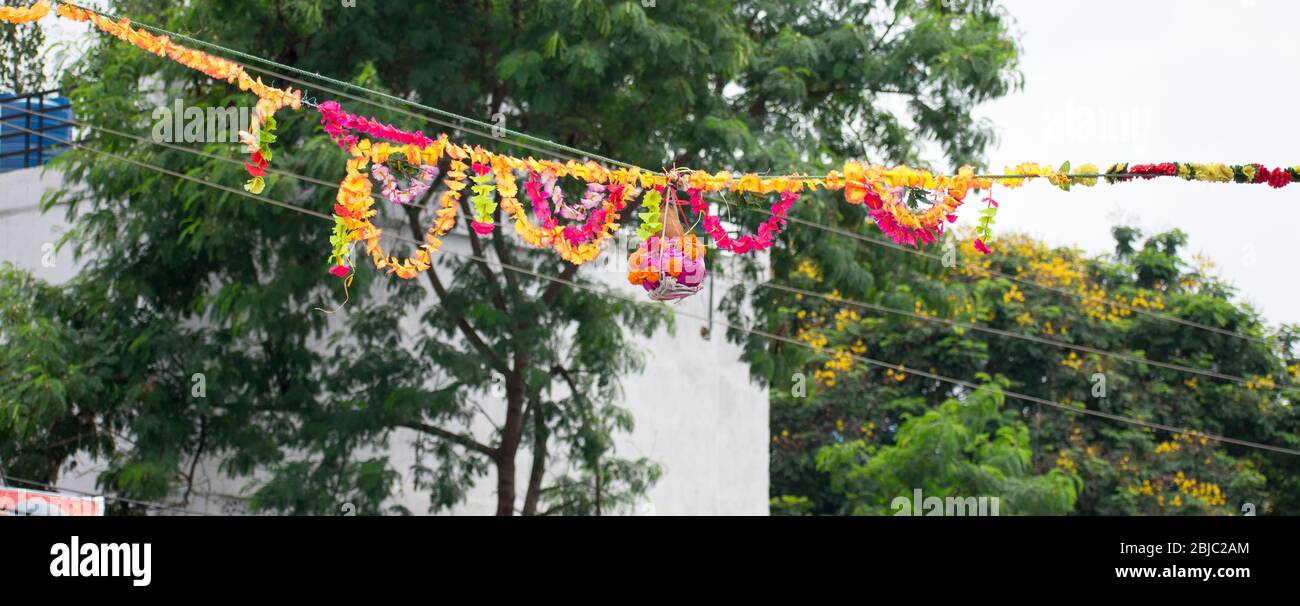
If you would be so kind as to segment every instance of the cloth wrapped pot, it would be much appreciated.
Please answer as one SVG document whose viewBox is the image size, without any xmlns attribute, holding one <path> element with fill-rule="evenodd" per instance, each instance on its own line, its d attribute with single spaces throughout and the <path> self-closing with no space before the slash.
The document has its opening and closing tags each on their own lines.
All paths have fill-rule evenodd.
<svg viewBox="0 0 1300 606">
<path fill-rule="evenodd" d="M 691 295 L 701 290 L 707 273 L 703 246 L 692 233 L 685 236 L 665 238 L 654 236 L 643 242 L 629 257 L 629 282 L 641 286 L 653 300 L 677 300 Z"/>
</svg>

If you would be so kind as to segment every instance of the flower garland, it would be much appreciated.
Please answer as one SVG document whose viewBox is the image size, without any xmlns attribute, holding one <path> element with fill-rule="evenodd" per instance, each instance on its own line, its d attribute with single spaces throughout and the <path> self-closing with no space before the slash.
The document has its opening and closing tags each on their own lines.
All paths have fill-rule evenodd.
<svg viewBox="0 0 1300 606">
<path fill-rule="evenodd" d="M 51 5 L 49 0 L 40 0 L 29 7 L 22 8 L 5 6 L 0 8 L 0 20 L 8 23 L 17 24 L 27 23 L 36 21 L 48 15 L 51 9 Z"/>
<path fill-rule="evenodd" d="M 403 167 L 403 176 L 409 180 L 407 189 L 401 189 L 397 178 L 392 174 L 393 170 L 386 164 L 375 165 L 371 170 L 371 176 L 381 184 L 381 195 L 390 203 L 403 205 L 410 204 L 415 200 L 427 193 L 440 171 L 436 165 L 421 164 L 417 167 L 404 159 L 406 155 L 400 152 L 390 157 L 390 161 L 395 161 L 397 165 Z"/>
<path fill-rule="evenodd" d="M 405 145 L 412 145 L 422 149 L 433 144 L 432 140 L 419 131 L 410 132 L 401 130 L 389 124 L 382 123 L 372 117 L 366 118 L 344 111 L 338 103 L 333 101 L 325 101 L 316 106 L 325 130 L 342 148 L 349 148 L 359 140 L 351 131 L 357 131 L 376 139 L 383 139 Z"/>
<path fill-rule="evenodd" d="M 516 202 L 508 206 L 503 202 L 503 208 L 515 221 L 516 231 L 525 242 L 536 248 L 553 248 L 566 260 L 574 264 L 582 264 L 595 259 L 599 255 L 603 242 L 612 237 L 619 227 L 618 220 L 622 211 L 635 195 L 628 185 L 591 182 L 581 204 L 586 220 L 581 227 L 561 226 L 555 218 L 549 202 L 553 201 L 558 208 L 564 206 L 563 194 L 556 182 L 558 171 L 554 163 L 539 162 L 530 158 L 527 162 L 532 170 L 525 189 L 541 226 L 532 224 L 523 208 Z M 592 208 L 599 203 L 600 208 Z"/>
<path fill-rule="evenodd" d="M 953 176 L 936 176 L 927 171 L 903 167 L 886 168 L 850 162 L 845 164 L 844 185 L 846 201 L 851 204 L 865 204 L 872 219 L 881 230 L 896 243 L 917 246 L 934 242 L 942 235 L 945 223 L 956 222 L 956 211 L 970 190 L 988 188 L 992 183 L 992 179 L 976 177 L 973 167 L 964 166 Z M 910 192 L 918 189 L 934 192 L 934 197 L 928 209 L 920 213 L 912 212 L 907 203 Z"/>
<path fill-rule="evenodd" d="M 436 162 L 444 153 L 452 159 L 445 192 L 423 245 L 411 265 L 378 255 L 390 272 L 413 276 L 420 260 L 440 245 L 438 238 L 453 228 L 462 190 L 473 180 L 473 228 L 480 234 L 492 231 L 497 205 L 515 222 L 516 231 L 529 246 L 554 248 L 573 263 L 589 262 L 601 252 L 599 246 L 617 227 L 618 213 L 643 190 L 647 192 L 639 235 L 647 241 L 663 223 L 660 211 L 666 187 L 689 191 L 693 210 L 705 213 L 705 230 L 718 246 L 741 253 L 769 248 L 783 226 L 786 212 L 803 190 L 843 190 L 847 203 L 866 206 L 875 224 L 895 242 L 916 245 L 934 242 L 953 221 L 969 190 L 987 188 L 996 182 L 1013 188 L 1040 177 L 1067 192 L 1071 187 L 1165 177 L 1205 182 L 1265 184 L 1278 189 L 1300 180 L 1300 166 L 1269 168 L 1257 163 L 1237 165 L 1168 162 L 1153 164 L 1113 164 L 1104 173 L 1087 163 L 1072 171 L 1068 162 L 1055 169 L 1035 163 L 1022 163 L 995 177 L 977 176 L 969 166 L 944 177 L 908 167 L 887 168 L 850 162 L 822 177 L 787 176 L 769 177 L 697 170 L 654 173 L 635 167 L 609 169 L 592 162 L 524 159 L 452 143 L 442 134 L 436 139 L 344 111 L 338 103 L 329 100 L 316 106 L 327 134 L 352 155 L 349 174 L 341 185 L 332 258 L 345 265 L 348 245 L 362 239 L 374 257 L 378 238 L 359 197 L 371 197 L 370 177 L 380 181 L 384 198 L 404 204 L 427 192 L 437 174 Z M 291 88 L 276 88 L 248 75 L 240 64 L 193 49 L 132 27 L 130 19 L 114 21 L 88 10 L 61 2 L 55 12 L 60 17 L 87 23 L 134 46 L 255 94 L 258 98 L 248 129 L 239 133 L 248 157 L 246 191 L 262 193 L 276 140 L 275 112 L 284 107 L 301 109 L 302 93 Z M 726 190 L 738 194 L 781 194 L 771 217 L 754 235 L 731 240 L 716 217 L 709 217 L 702 196 Z M 422 157 L 419 172 L 402 191 L 383 159 L 391 150 L 361 139 L 354 132 L 411 148 L 406 158 Z M 37 21 L 51 12 L 51 0 L 39 0 L 27 8 L 0 7 L 0 22 L 21 23 Z M 519 201 L 516 170 L 532 174 L 526 189 L 541 226 L 533 225 Z M 997 203 L 985 197 L 989 205 L 980 214 L 977 248 L 987 248 Z M 565 203 L 558 181 L 566 177 L 585 182 L 587 190 L 576 204 Z M 913 210 L 922 190 L 933 196 L 925 211 Z M 585 223 L 580 226 L 560 226 L 556 216 Z"/>
<path fill-rule="evenodd" d="M 800 199 L 801 195 L 793 192 L 780 192 L 780 199 L 771 206 L 771 216 L 759 226 L 755 235 L 747 234 L 733 240 L 722 225 L 718 217 L 710 213 L 700 190 L 692 189 L 688 191 L 691 210 L 703 217 L 703 228 L 710 238 L 719 249 L 726 250 L 739 254 L 765 250 L 773 245 L 775 237 L 779 235 L 786 222 L 789 209 Z"/>
<path fill-rule="evenodd" d="M 643 211 L 637 214 L 641 221 L 636 233 L 643 241 L 647 241 L 653 236 L 660 233 L 664 229 L 661 215 L 661 208 L 663 200 L 662 187 L 658 187 L 647 192 L 643 202 Z"/>
<path fill-rule="evenodd" d="M 1071 185 L 1093 186 L 1098 183 L 1100 175 L 1108 183 L 1128 182 L 1135 178 L 1150 179 L 1157 177 L 1178 177 L 1188 181 L 1253 184 L 1267 184 L 1274 188 L 1281 188 L 1300 180 L 1300 166 L 1268 168 L 1258 163 L 1235 165 L 1219 163 L 1191 163 L 1169 162 L 1150 164 L 1137 164 L 1117 163 L 1112 165 L 1103 173 L 1099 173 L 1096 165 L 1088 164 L 1077 167 L 1072 175 L 1070 163 L 1066 162 L 1056 169 L 1034 163 L 1024 163 L 1004 169 L 1005 175 L 994 180 L 1010 187 L 1019 187 L 1028 181 L 1042 177 L 1067 192 Z"/>
<path fill-rule="evenodd" d="M 346 276 L 351 262 L 350 253 L 353 242 L 363 241 L 375 267 L 403 279 L 412 279 L 430 267 L 430 254 L 441 247 L 440 237 L 452 229 L 461 190 L 466 186 L 463 160 L 469 156 L 463 148 L 447 144 L 441 139 L 416 154 L 425 164 L 436 164 L 444 152 L 451 158 L 451 169 L 445 181 L 449 189 L 443 194 L 434 222 L 425 233 L 423 242 L 411 257 L 403 259 L 387 255 L 380 242 L 382 231 L 369 220 L 377 213 L 373 208 L 372 184 L 369 177 L 364 171 L 367 166 L 380 166 L 396 153 L 412 153 L 410 146 L 398 147 L 383 143 L 375 144 L 364 138 L 351 147 L 346 176 L 340 185 L 334 208 L 335 227 L 330 241 L 334 248 L 329 261 L 335 266 L 329 272 L 339 276 Z"/>
<path fill-rule="evenodd" d="M 980 211 L 980 218 L 974 231 L 976 237 L 973 242 L 974 248 L 982 254 L 988 255 L 991 251 L 987 244 L 992 243 L 993 237 L 992 227 L 999 206 L 992 196 L 991 190 L 989 196 L 982 200 L 986 203 L 986 207 Z"/>
<path fill-rule="evenodd" d="M 301 92 L 289 88 L 281 89 L 265 85 L 260 78 L 254 79 L 237 63 L 174 43 L 166 36 L 154 36 L 142 30 L 132 28 L 129 18 L 114 22 L 88 10 L 61 3 L 56 12 L 61 17 L 76 21 L 90 22 L 99 29 L 148 52 L 163 57 L 200 72 L 214 79 L 238 84 L 241 90 L 253 92 L 259 99 L 254 109 L 248 130 L 238 133 L 251 160 L 245 166 L 251 178 L 244 186 L 250 193 L 259 194 L 264 190 L 267 166 L 271 160 L 270 144 L 275 141 L 275 112 L 286 106 L 296 110 L 301 107 Z"/>
</svg>

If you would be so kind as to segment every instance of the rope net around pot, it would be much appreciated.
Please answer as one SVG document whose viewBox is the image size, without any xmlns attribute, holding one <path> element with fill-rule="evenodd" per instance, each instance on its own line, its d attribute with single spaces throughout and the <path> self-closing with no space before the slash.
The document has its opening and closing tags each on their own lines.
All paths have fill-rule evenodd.
<svg viewBox="0 0 1300 606">
<path fill-rule="evenodd" d="M 665 301 L 681 299 L 699 292 L 707 275 L 704 244 L 692 233 L 688 233 L 683 227 L 681 211 L 674 187 L 669 186 L 660 208 L 662 227 L 659 233 L 646 238 L 629 257 L 629 283 L 642 285 L 652 300 Z"/>
</svg>

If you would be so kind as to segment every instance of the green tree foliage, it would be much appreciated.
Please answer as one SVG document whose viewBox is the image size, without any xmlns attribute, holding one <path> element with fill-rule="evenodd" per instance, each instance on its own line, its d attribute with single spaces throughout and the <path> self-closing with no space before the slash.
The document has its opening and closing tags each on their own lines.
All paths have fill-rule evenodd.
<svg viewBox="0 0 1300 606">
<path fill-rule="evenodd" d="M 998 514 L 1048 515 L 1070 512 L 1077 497 L 1077 476 L 1055 468 L 1042 475 L 1033 475 L 1029 429 L 1013 410 L 1004 410 L 1005 397 L 998 384 L 985 384 L 981 390 L 974 390 L 961 401 L 951 399 L 916 416 L 903 413 L 892 444 L 879 446 L 861 438 L 824 447 L 816 454 L 816 470 L 829 475 L 831 490 L 842 498 L 846 513 L 857 515 L 899 514 L 894 499 L 912 494 L 919 489 L 923 495 L 945 499 L 996 496 L 1001 502 Z"/>
<path fill-rule="evenodd" d="M 952 385 L 856 362 L 855 354 L 970 381 L 985 374 L 1006 377 L 1012 390 L 1082 408 L 1289 448 L 1300 446 L 1300 419 L 1294 409 L 1300 372 L 1293 326 L 1269 330 L 1251 306 L 1234 302 L 1235 290 L 1214 277 L 1206 259 L 1191 267 L 1178 256 L 1187 236 L 1177 231 L 1145 237 L 1133 228 L 1116 228 L 1117 253 L 1109 258 L 1088 257 L 1074 249 L 1052 248 L 1022 236 L 1003 236 L 991 256 L 981 256 L 965 241 L 956 252 L 956 267 L 945 267 L 940 261 L 864 243 L 874 257 L 873 287 L 850 298 L 926 316 L 1054 340 L 1243 377 L 1245 383 L 1220 379 L 892 314 L 874 312 L 818 298 L 766 290 L 775 328 L 818 347 L 752 350 L 756 368 L 779 368 L 773 393 L 772 495 L 779 501 L 802 496 L 813 514 L 863 510 L 859 493 L 873 494 L 866 511 L 900 488 L 944 489 L 952 462 L 903 443 L 917 418 L 937 421 L 953 410 Z M 1029 427 L 1030 472 L 1039 478 L 1065 473 L 1083 482 L 1072 511 L 1084 514 L 1239 514 L 1248 502 L 1259 512 L 1295 513 L 1296 457 L 1073 414 L 1008 398 L 1008 411 L 987 434 L 1022 437 L 1021 428 Z M 885 475 L 869 475 L 871 492 L 843 479 L 865 471 L 826 464 L 849 452 L 856 456 L 893 450 L 916 454 L 939 475 L 916 474 L 899 483 Z M 835 277 L 813 259 L 806 259 L 794 270 L 776 280 L 815 291 L 835 292 Z M 798 371 L 811 375 L 808 397 L 796 397 L 787 378 Z M 1178 324 L 1155 313 L 1245 334 L 1256 341 Z M 990 275 L 986 269 L 1049 286 L 1066 294 Z M 942 257 L 942 244 L 926 251 Z"/>
<path fill-rule="evenodd" d="M 107 380 L 86 393 L 128 439 L 109 446 L 106 491 L 153 500 L 185 488 L 200 457 L 216 458 L 225 474 L 267 477 L 253 496 L 253 507 L 286 512 L 333 512 L 346 500 L 363 512 L 381 512 L 400 475 L 431 494 L 431 509 L 450 507 L 484 474 L 494 473 L 499 513 L 596 513 L 643 493 L 659 472 L 650 461 L 618 459 L 611 438 L 633 421 L 618 405 L 620 377 L 640 367 L 628 337 L 663 326 L 662 314 L 453 258 L 415 282 L 399 283 L 362 268 L 345 312 L 327 318 L 311 308 L 343 298 L 338 285 L 323 275 L 327 232 L 318 221 L 79 151 L 59 159 L 72 186 L 46 202 L 66 208 L 76 227 L 65 240 L 89 261 L 82 275 L 59 292 L 68 309 L 49 321 L 96 334 L 88 358 L 105 360 Z M 660 1 L 650 8 L 637 1 L 358 2 L 353 8 L 322 0 L 218 0 L 196 3 L 127 0 L 113 4 L 114 12 L 300 67 L 648 167 L 693 165 L 763 171 L 826 168 L 848 156 L 911 161 L 929 144 L 962 162 L 976 157 L 990 136 L 987 126 L 971 121 L 969 107 L 1016 86 L 1016 47 L 994 2 Z M 62 83 L 81 120 L 147 134 L 154 110 L 178 98 L 193 106 L 252 105 L 248 96 L 98 34 L 95 43 Z M 321 134 L 312 113 L 279 117 L 277 167 L 331 181 L 342 177 L 342 153 Z M 90 132 L 92 145 L 228 185 L 243 181 L 239 167 Z M 566 279 L 590 279 L 548 254 L 533 254 L 499 232 L 488 238 L 469 235 L 474 251 Z M 334 192 L 272 175 L 265 196 L 328 210 Z M 417 432 L 419 459 L 409 468 L 395 469 L 385 449 L 399 427 Z M 491 429 L 472 434 L 463 429 L 482 424 L 479 402 L 499 387 L 507 405 Z M 414 233 L 430 221 L 431 212 L 386 210 L 379 222 Z M 340 98 L 349 108 L 430 133 L 438 127 Z M 808 216 L 841 222 L 833 195 L 816 204 L 809 195 Z M 505 138 L 476 142 L 525 153 Z M 49 480 L 56 464 L 25 472 Z M 208 143 L 205 151 L 230 155 L 228 144 Z M 16 397 L 17 414 L 41 419 Z M 335 95 L 308 87 L 320 101 Z"/>
</svg>

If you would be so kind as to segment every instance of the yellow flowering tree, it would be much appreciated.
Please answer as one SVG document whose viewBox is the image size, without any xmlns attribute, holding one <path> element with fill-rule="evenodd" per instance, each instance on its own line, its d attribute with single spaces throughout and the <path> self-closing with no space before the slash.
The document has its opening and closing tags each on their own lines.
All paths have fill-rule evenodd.
<svg viewBox="0 0 1300 606">
<path fill-rule="evenodd" d="M 818 452 L 861 441 L 866 449 L 897 447 L 903 426 L 954 396 L 953 385 L 855 361 L 854 354 L 969 381 L 983 373 L 1007 378 L 1011 390 L 1086 408 L 1199 431 L 1294 448 L 1300 443 L 1300 418 L 1294 409 L 1300 375 L 1294 326 L 1268 327 L 1251 307 L 1233 302 L 1234 290 L 1216 277 L 1205 258 L 1190 263 L 1179 256 L 1187 238 L 1177 230 L 1144 238 L 1136 229 L 1115 228 L 1116 252 L 1095 258 L 1014 234 L 1001 237 L 990 256 L 977 253 L 968 240 L 956 244 L 955 266 L 885 248 L 796 238 L 797 246 L 774 254 L 775 281 L 826 294 L 818 298 L 759 287 L 752 294 L 774 331 L 786 331 L 814 348 L 774 347 L 748 342 L 757 376 L 772 383 L 772 494 L 808 498 L 803 510 L 819 513 L 853 511 L 858 505 L 836 489 L 835 475 L 817 464 Z M 1008 399 L 1008 427 L 1022 423 L 1029 429 L 1032 475 L 1067 473 L 1083 482 L 1071 511 L 1087 514 L 1239 514 L 1244 511 L 1294 513 L 1300 510 L 1296 494 L 1300 471 L 1294 456 L 1221 444 L 1187 434 L 1173 435 Z M 910 313 L 1244 377 L 1243 383 L 888 313 L 844 306 L 841 299 L 854 299 Z M 844 270 L 831 270 L 844 249 L 857 251 L 853 261 L 870 276 L 865 289 L 843 280 Z M 1169 321 L 1163 315 L 1244 334 L 1247 338 L 1216 333 Z M 807 396 L 792 387 L 806 376 Z M 926 251 L 940 258 L 945 251 L 940 244 Z"/>
</svg>

